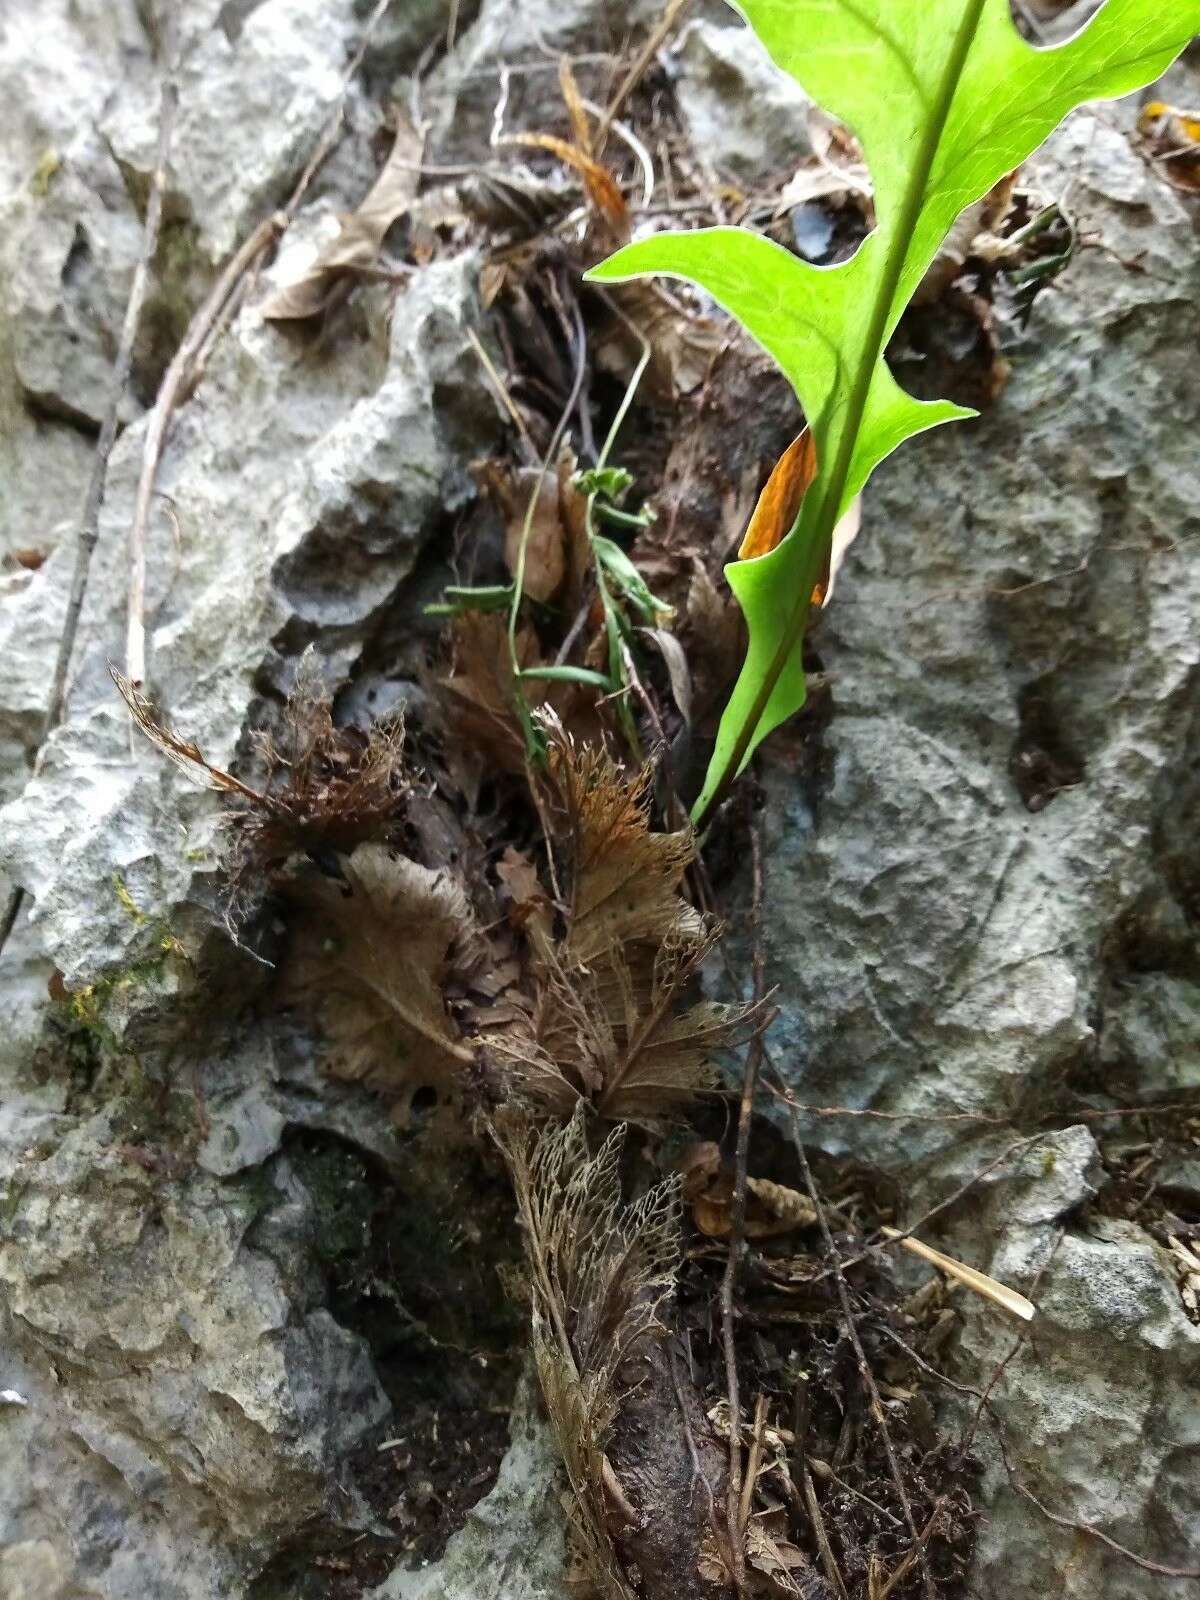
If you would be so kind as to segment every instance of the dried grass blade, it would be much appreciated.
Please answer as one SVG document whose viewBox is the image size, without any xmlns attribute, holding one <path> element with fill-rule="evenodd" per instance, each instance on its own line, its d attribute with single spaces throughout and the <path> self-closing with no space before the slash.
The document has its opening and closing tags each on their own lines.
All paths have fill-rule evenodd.
<svg viewBox="0 0 1200 1600">
<path fill-rule="evenodd" d="M 1036 1314 L 1036 1307 L 1026 1297 L 989 1276 L 889 1226 L 882 1226 L 880 1231 L 909 1251 L 932 1264 L 976 1293 L 1026 1321 L 1032 1321 Z"/>
</svg>

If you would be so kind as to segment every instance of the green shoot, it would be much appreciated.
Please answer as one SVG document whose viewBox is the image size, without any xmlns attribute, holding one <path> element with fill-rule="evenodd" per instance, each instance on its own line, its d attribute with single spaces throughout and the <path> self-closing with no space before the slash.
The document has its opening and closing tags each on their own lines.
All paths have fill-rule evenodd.
<svg viewBox="0 0 1200 1600">
<path fill-rule="evenodd" d="M 1158 77 L 1200 29 L 1200 0 L 1110 0 L 1084 29 L 1060 47 L 1036 49 L 1020 38 L 1006 0 L 740 0 L 739 9 L 777 64 L 858 136 L 873 177 L 878 226 L 849 261 L 831 268 L 813 268 L 759 235 L 729 227 L 647 237 L 620 250 L 587 276 L 608 283 L 659 272 L 688 279 L 714 296 L 776 360 L 796 390 L 815 440 L 818 469 L 789 535 L 767 555 L 730 564 L 726 575 L 748 621 L 748 656 L 722 720 L 714 756 L 692 817 L 701 827 L 764 736 L 799 709 L 806 698 L 801 650 L 814 590 L 823 576 L 835 526 L 880 462 L 909 437 L 971 413 L 948 403 L 917 403 L 892 378 L 883 356 L 898 321 L 959 214 L 1017 166 L 1082 102 L 1125 95 Z"/>
</svg>

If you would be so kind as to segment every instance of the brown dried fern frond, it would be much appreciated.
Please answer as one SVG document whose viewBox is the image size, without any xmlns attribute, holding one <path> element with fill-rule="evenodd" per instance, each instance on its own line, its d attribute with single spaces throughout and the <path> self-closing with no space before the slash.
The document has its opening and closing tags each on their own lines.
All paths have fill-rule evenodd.
<svg viewBox="0 0 1200 1600">
<path fill-rule="evenodd" d="M 746 1025 L 750 1009 L 707 1002 L 688 1005 L 687 992 L 719 933 L 681 895 L 682 877 L 695 852 L 691 832 L 657 833 L 651 829 L 649 797 L 651 768 L 629 775 L 601 748 L 578 746 L 553 717 L 543 714 L 550 777 L 558 800 L 558 853 L 566 883 L 565 930 L 556 945 L 540 950 L 536 1004 L 528 1035 L 501 1043 L 500 1051 L 531 1101 L 564 1116 L 576 1100 L 586 1098 L 606 1116 L 651 1124 L 676 1115 L 690 1099 L 717 1086 L 713 1053 L 732 1044 Z"/>
<path fill-rule="evenodd" d="M 585 1115 L 581 1106 L 566 1124 L 539 1130 L 512 1116 L 497 1129 L 497 1138 L 509 1163 L 523 1228 L 530 1281 L 534 1354 L 548 1410 L 575 1498 L 577 1531 L 597 1572 L 620 1600 L 634 1600 L 613 1543 L 609 1523 L 632 1512 L 605 1452 L 621 1399 L 617 1372 L 642 1340 L 655 1334 L 661 1302 L 673 1289 L 679 1258 L 679 1192 L 676 1180 L 657 1186 L 631 1206 L 622 1199 L 620 1167 L 625 1129 L 615 1128 L 594 1155 L 589 1151 Z"/>
<path fill-rule="evenodd" d="M 548 769 L 563 812 L 563 843 L 571 868 L 566 956 L 573 963 L 585 964 L 634 942 L 656 945 L 665 939 L 704 935 L 704 920 L 679 894 L 683 875 L 696 853 L 691 830 L 663 834 L 650 830 L 650 792 L 654 769 L 649 763 L 631 775 L 622 770 L 603 746 L 579 746 L 556 719 L 542 717 L 548 740 Z"/>
<path fill-rule="evenodd" d="M 341 880 L 311 871 L 294 876 L 286 886 L 289 899 L 305 913 L 296 920 L 286 977 L 289 992 L 310 1009 L 327 1044 L 326 1068 L 334 1077 L 365 1084 L 391 1097 L 395 1119 L 404 1122 L 414 1093 L 425 1087 L 453 1097 L 476 1057 L 447 1012 L 442 989 L 453 951 L 473 929 L 473 915 L 463 889 L 446 874 L 434 872 L 376 845 L 362 845 L 343 863 Z"/>
<path fill-rule="evenodd" d="M 366 733 L 334 725 L 331 701 L 310 653 L 301 658 L 294 689 L 285 705 L 280 739 L 261 733 L 253 736 L 266 777 L 258 789 L 209 762 L 195 742 L 183 739 L 160 718 L 146 697 L 115 668 L 109 670 L 137 726 L 157 749 L 200 785 L 227 794 L 236 804 L 226 817 L 232 836 L 227 867 L 236 895 L 250 878 L 270 876 L 293 854 L 349 853 L 362 842 L 384 840 L 393 826 L 410 787 L 404 769 L 404 729 L 401 719 L 381 719 Z"/>
</svg>

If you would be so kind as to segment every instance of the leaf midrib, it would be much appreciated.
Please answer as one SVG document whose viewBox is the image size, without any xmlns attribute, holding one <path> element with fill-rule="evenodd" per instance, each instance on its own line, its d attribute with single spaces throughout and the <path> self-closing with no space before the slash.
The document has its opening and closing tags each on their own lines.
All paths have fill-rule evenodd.
<svg viewBox="0 0 1200 1600">
<path fill-rule="evenodd" d="M 702 828 L 737 772 L 806 621 L 819 563 L 832 536 L 875 374 L 883 354 L 888 323 L 910 251 L 912 238 L 926 198 L 928 186 L 960 80 L 976 36 L 987 0 L 968 0 L 937 90 L 937 97 L 906 187 L 889 243 L 867 331 L 862 343 L 836 455 L 814 523 L 791 612 L 782 638 L 707 803 L 692 816 L 697 829 Z"/>
</svg>

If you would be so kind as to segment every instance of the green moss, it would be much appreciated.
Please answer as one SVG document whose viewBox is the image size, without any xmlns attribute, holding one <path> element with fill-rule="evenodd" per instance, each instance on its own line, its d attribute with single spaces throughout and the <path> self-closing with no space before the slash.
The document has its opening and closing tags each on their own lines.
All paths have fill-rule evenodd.
<svg viewBox="0 0 1200 1600">
<path fill-rule="evenodd" d="M 45 198 L 62 166 L 62 160 L 58 152 L 52 148 L 47 148 L 40 156 L 29 181 L 30 192 L 37 198 Z"/>
</svg>

